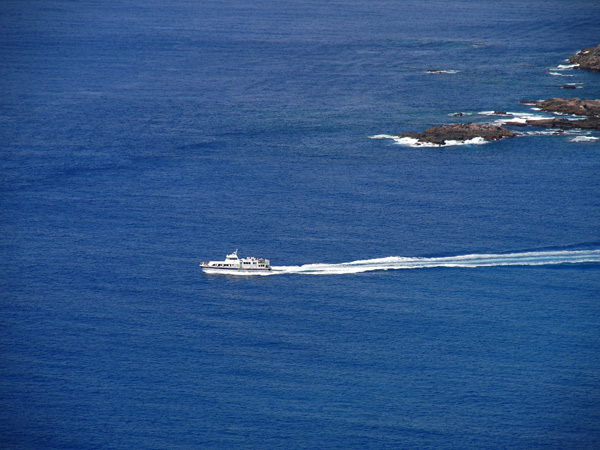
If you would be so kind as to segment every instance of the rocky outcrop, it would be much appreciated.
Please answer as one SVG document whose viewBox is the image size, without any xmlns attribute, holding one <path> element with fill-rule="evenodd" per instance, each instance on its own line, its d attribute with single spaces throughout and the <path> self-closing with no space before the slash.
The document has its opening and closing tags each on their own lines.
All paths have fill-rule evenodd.
<svg viewBox="0 0 600 450">
<path fill-rule="evenodd" d="M 524 100 L 519 103 L 530 104 L 544 111 L 565 114 L 581 116 L 588 116 L 584 118 L 555 117 L 546 119 L 528 119 L 524 121 L 507 121 L 503 125 L 517 127 L 531 126 L 555 129 L 559 134 L 562 130 L 577 129 L 596 130 L 600 129 L 600 100 L 584 100 L 577 98 L 552 98 L 541 101 Z M 517 136 L 519 134 L 501 126 L 497 125 L 474 123 L 457 123 L 459 124 L 437 126 L 428 129 L 423 132 L 408 132 L 394 135 L 398 138 L 409 138 L 418 140 L 420 144 L 450 145 L 449 141 L 462 142 L 471 140 L 475 138 L 481 138 L 488 141 L 493 141 Z M 514 114 L 503 111 L 493 111 L 493 115 L 509 117 Z M 458 113 L 453 116 L 459 116 L 463 113 Z"/>
<path fill-rule="evenodd" d="M 506 122 L 504 126 L 532 126 L 557 129 L 600 129 L 600 100 L 582 100 L 578 98 L 553 98 L 534 102 L 524 101 L 520 103 L 532 104 L 543 111 L 588 117 L 581 119 L 574 119 L 563 117 L 557 117 L 546 119 L 528 119 L 523 122 Z"/>
<path fill-rule="evenodd" d="M 579 64 L 578 68 L 590 70 L 595 71 L 600 71 L 600 44 L 596 47 L 587 48 L 580 51 L 568 60 L 573 64 Z"/>
<path fill-rule="evenodd" d="M 499 140 L 505 138 L 516 136 L 518 134 L 499 126 L 494 125 L 467 123 L 457 123 L 459 124 L 437 126 L 426 130 L 423 132 L 409 132 L 396 135 L 398 138 L 407 137 L 417 139 L 421 142 L 443 145 L 450 141 L 465 141 L 479 137 L 489 141 Z"/>
<path fill-rule="evenodd" d="M 565 130 L 568 129 L 600 129 L 600 118 L 596 117 L 591 117 L 589 118 L 572 120 L 564 118 L 536 119 L 529 119 L 524 122 L 507 122 L 505 126 L 532 126 Z"/>
<path fill-rule="evenodd" d="M 600 100 L 582 100 L 578 98 L 553 98 L 542 101 L 538 101 L 533 104 L 537 107 L 544 111 L 585 116 L 596 116 L 600 115 Z"/>
</svg>

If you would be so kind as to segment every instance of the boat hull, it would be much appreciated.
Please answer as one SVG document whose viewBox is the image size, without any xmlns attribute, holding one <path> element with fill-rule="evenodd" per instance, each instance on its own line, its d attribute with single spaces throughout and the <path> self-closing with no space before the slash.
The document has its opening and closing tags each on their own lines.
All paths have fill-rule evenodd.
<svg viewBox="0 0 600 450">
<path fill-rule="evenodd" d="M 201 266 L 204 273 L 209 274 L 237 275 L 239 276 L 260 275 L 268 275 L 272 273 L 272 268 L 264 269 L 251 269 L 229 268 L 220 268 Z"/>
</svg>

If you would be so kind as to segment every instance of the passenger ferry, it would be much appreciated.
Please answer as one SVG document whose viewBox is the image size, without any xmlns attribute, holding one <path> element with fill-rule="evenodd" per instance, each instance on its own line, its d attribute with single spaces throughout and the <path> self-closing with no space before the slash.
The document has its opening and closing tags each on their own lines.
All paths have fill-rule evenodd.
<svg viewBox="0 0 600 450">
<path fill-rule="evenodd" d="M 238 258 L 238 251 L 236 248 L 236 251 L 227 255 L 225 261 L 215 261 L 203 262 L 199 265 L 205 273 L 217 274 L 218 273 L 235 273 L 248 272 L 255 273 L 268 272 L 272 270 L 269 259 L 251 257 L 243 258 Z"/>
</svg>

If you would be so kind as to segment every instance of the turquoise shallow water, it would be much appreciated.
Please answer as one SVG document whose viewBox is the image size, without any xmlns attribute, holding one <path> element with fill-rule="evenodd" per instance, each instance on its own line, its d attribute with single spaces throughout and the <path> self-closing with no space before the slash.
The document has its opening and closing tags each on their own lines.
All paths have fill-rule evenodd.
<svg viewBox="0 0 600 450">
<path fill-rule="evenodd" d="M 536 113 L 518 100 L 570 96 L 599 98 L 599 74 L 557 68 L 574 52 L 597 41 L 598 6 L 585 2 L 450 2 L 302 2 L 83 2 L 6 2 L 2 3 L 0 127 L 3 139 L 0 161 L 0 293 L 0 441 L 4 448 L 34 449 L 431 448 L 589 449 L 597 447 L 600 436 L 600 312 L 599 305 L 600 144 L 593 140 L 575 142 L 576 135 L 530 135 L 483 145 L 419 149 L 372 137 L 468 120 L 486 122 L 498 119 L 480 112 Z M 242 256 L 264 256 L 285 274 L 265 277 L 228 277 L 202 274 L 199 262 L 220 259 L 238 247 Z M 560 89 L 564 83 L 577 83 L 576 91 Z"/>
</svg>

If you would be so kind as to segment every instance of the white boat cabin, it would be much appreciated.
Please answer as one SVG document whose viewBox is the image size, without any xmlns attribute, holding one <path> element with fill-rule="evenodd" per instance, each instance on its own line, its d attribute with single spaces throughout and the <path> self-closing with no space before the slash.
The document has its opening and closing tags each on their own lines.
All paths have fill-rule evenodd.
<svg viewBox="0 0 600 450">
<path fill-rule="evenodd" d="M 270 260 L 263 258 L 257 258 L 253 257 L 241 258 L 238 257 L 238 249 L 234 252 L 227 255 L 225 261 L 209 261 L 208 263 L 202 262 L 201 267 L 209 269 L 236 270 L 271 270 Z"/>
</svg>

